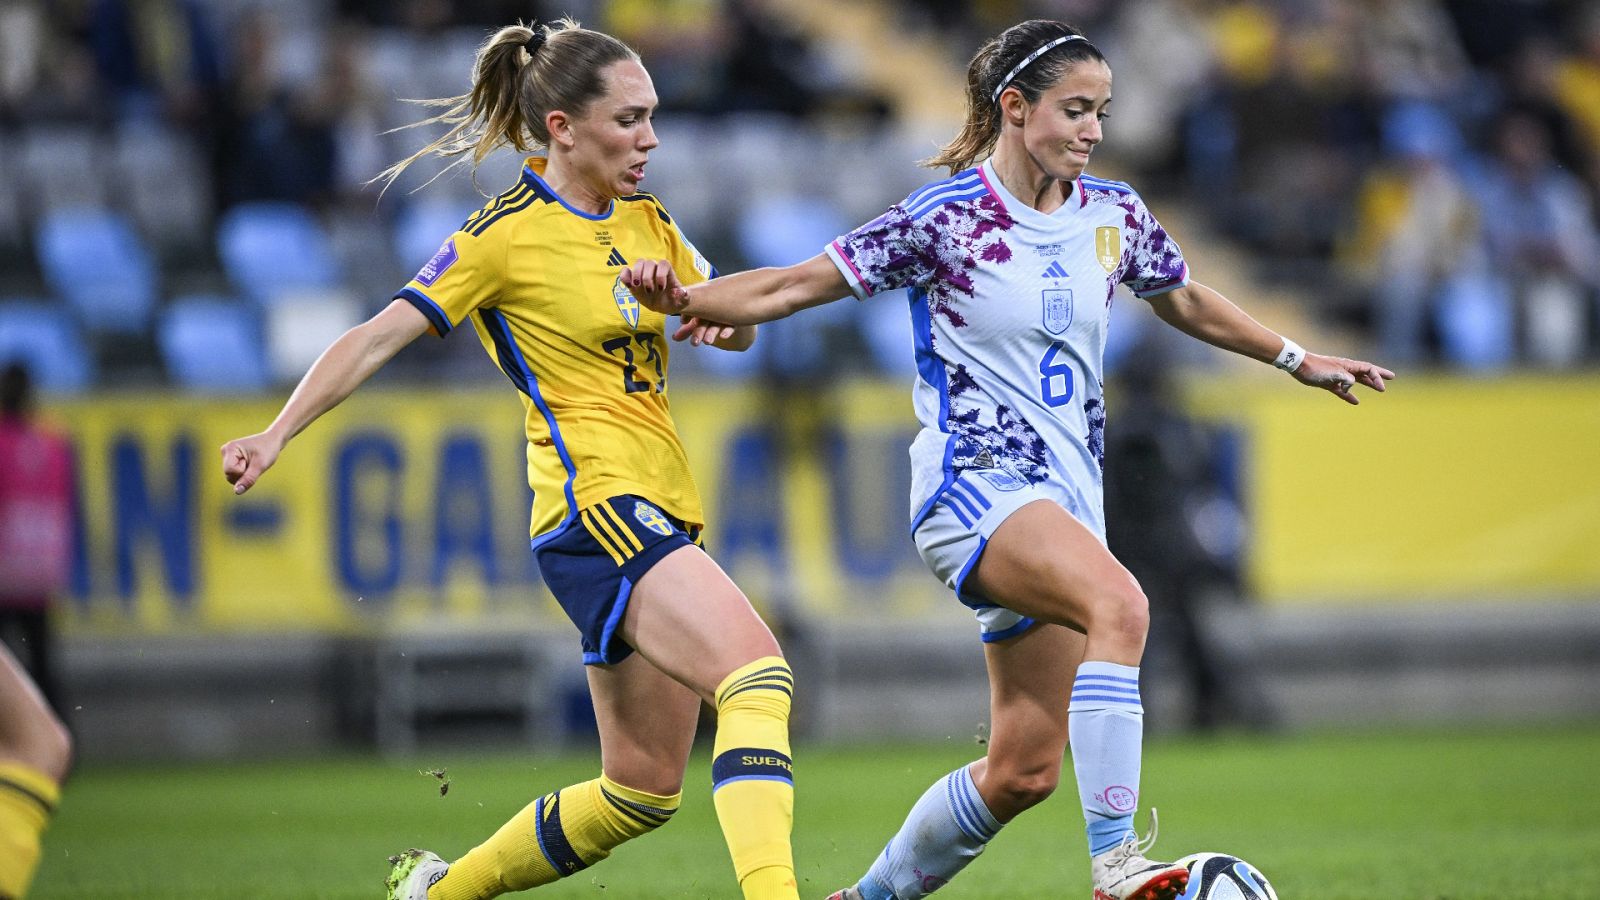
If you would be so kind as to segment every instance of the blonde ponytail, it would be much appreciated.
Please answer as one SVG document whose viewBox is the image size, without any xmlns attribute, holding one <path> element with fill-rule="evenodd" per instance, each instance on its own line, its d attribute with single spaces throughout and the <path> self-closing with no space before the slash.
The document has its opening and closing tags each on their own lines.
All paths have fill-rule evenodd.
<svg viewBox="0 0 1600 900">
<path fill-rule="evenodd" d="M 618 38 L 584 28 L 568 16 L 550 24 L 529 26 L 521 23 L 499 29 L 476 51 L 471 90 L 457 97 L 409 101 L 444 112 L 396 130 L 435 125 L 449 126 L 446 132 L 416 152 L 383 170 L 371 182 L 382 182 L 385 190 L 411 165 L 429 156 L 453 160 L 443 171 L 468 162 L 474 170 L 495 150 L 508 146 L 524 154 L 548 147 L 549 139 L 545 118 L 554 109 L 579 117 L 606 89 L 602 69 L 625 58 L 638 61 L 638 55 Z"/>
</svg>

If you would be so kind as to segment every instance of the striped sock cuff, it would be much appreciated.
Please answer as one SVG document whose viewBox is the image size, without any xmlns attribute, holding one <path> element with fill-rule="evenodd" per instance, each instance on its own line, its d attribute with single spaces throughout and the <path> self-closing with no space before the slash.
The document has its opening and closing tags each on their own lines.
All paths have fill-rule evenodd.
<svg viewBox="0 0 1600 900">
<path fill-rule="evenodd" d="M 948 807 L 953 819 L 962 832 L 975 841 L 986 843 L 996 836 L 1002 825 L 991 813 L 978 791 L 970 773 L 970 766 L 963 766 L 943 779 Z"/>
<path fill-rule="evenodd" d="M 0 762 L 0 790 L 18 797 L 36 807 L 46 817 L 53 814 L 60 798 L 59 787 L 54 780 L 35 768 L 16 762 Z"/>
<path fill-rule="evenodd" d="M 713 793 L 730 782 L 758 780 L 785 782 L 792 786 L 793 776 L 788 737 L 788 720 L 792 703 L 794 676 L 782 657 L 771 656 L 758 659 L 736 670 L 724 679 L 715 693 L 718 719 L 713 765 Z"/>
<path fill-rule="evenodd" d="M 730 673 L 715 691 L 716 705 L 720 709 L 731 697 L 753 690 L 766 689 L 778 691 L 792 698 L 794 687 L 793 674 L 785 659 L 774 656 L 756 660 Z"/>
<path fill-rule="evenodd" d="M 1139 690 L 1139 668 L 1101 661 L 1087 661 L 1080 666 L 1072 690 L 1069 711 L 1076 711 L 1096 709 L 1116 709 L 1143 713 Z"/>
<path fill-rule="evenodd" d="M 597 780 L 601 797 L 619 815 L 632 825 L 630 829 L 640 834 L 666 824 L 680 807 L 682 792 L 672 795 L 656 795 L 623 786 L 603 775 Z"/>
</svg>

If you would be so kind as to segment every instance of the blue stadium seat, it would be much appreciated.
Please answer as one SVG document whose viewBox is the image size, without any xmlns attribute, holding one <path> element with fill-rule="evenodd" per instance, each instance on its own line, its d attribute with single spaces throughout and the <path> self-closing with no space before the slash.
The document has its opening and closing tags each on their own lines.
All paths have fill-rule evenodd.
<svg viewBox="0 0 1600 900">
<path fill-rule="evenodd" d="M 46 212 L 38 226 L 36 245 L 41 269 L 49 286 L 67 301 L 87 330 L 96 333 L 140 334 L 147 330 L 157 297 L 157 274 L 151 255 L 129 223 L 119 214 L 96 207 L 65 207 Z"/>
<path fill-rule="evenodd" d="M 337 286 L 341 276 L 329 235 L 313 215 L 300 205 L 286 203 L 249 203 L 234 207 L 223 216 L 218 228 L 219 253 L 226 271 L 236 287 L 248 297 L 265 305 L 278 296 L 308 289 L 323 289 Z"/>
<path fill-rule="evenodd" d="M 406 276 L 413 274 L 429 261 L 448 237 L 463 224 L 468 216 L 474 211 L 473 207 L 447 199 L 421 199 L 407 205 L 396 219 L 393 236 L 393 254 Z"/>
<path fill-rule="evenodd" d="M 217 297 L 195 295 L 176 299 L 161 314 L 156 338 L 165 368 L 175 384 L 188 390 L 221 393 L 266 390 L 270 381 L 261 329 L 254 310 L 241 302 Z"/>
<path fill-rule="evenodd" d="M 94 361 L 80 329 L 71 314 L 62 307 L 35 301 L 0 301 L 0 365 L 18 362 L 27 367 L 35 383 L 43 390 L 55 392 L 75 392 L 88 388 L 94 380 Z"/>
</svg>

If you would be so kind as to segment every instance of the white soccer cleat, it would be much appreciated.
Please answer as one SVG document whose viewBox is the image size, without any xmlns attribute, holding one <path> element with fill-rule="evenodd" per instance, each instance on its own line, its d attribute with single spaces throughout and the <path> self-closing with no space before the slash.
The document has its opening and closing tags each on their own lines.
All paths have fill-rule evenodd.
<svg viewBox="0 0 1600 900">
<path fill-rule="evenodd" d="M 850 886 L 842 889 L 830 895 L 826 900 L 861 900 L 861 896 L 854 886 Z"/>
<path fill-rule="evenodd" d="M 427 900 L 428 889 L 445 875 L 449 867 L 443 859 L 429 851 L 410 849 L 403 853 L 389 858 L 393 868 L 386 881 L 387 900 Z"/>
<path fill-rule="evenodd" d="M 1157 835 L 1156 813 L 1152 808 L 1150 833 L 1142 840 L 1131 834 L 1118 846 L 1091 859 L 1094 889 L 1093 900 L 1175 900 L 1186 888 L 1189 874 L 1187 868 L 1176 863 L 1153 862 L 1142 855 L 1154 845 Z"/>
</svg>

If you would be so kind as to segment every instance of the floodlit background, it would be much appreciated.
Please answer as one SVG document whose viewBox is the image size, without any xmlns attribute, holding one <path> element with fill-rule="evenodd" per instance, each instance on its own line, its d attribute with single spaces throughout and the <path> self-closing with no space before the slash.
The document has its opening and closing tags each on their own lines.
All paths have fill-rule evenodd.
<svg viewBox="0 0 1600 900">
<path fill-rule="evenodd" d="M 0 360 L 25 362 L 42 390 L 41 417 L 75 445 L 78 522 L 70 588 L 55 598 L 52 647 L 12 627 L 7 640 L 35 664 L 79 740 L 80 773 L 111 767 L 479 752 L 588 753 L 593 736 L 574 632 L 541 584 L 527 544 L 520 405 L 506 380 L 471 337 L 418 341 L 353 398 L 301 436 L 259 487 L 236 500 L 220 477 L 217 446 L 265 427 L 318 351 L 385 303 L 468 213 L 514 180 L 519 158 L 494 156 L 473 177 L 421 165 L 381 198 L 366 180 L 427 141 L 411 99 L 463 93 L 476 46 L 496 26 L 568 13 L 638 49 L 663 101 L 646 182 L 723 272 L 802 260 L 939 174 L 916 166 L 959 127 L 966 61 L 985 38 L 1031 15 L 1080 25 L 1112 61 L 1116 101 L 1092 173 L 1131 182 L 1184 248 L 1194 276 L 1310 349 L 1374 360 L 1401 373 L 1390 392 L 1352 407 L 1176 334 L 1124 292 L 1111 313 L 1107 483 L 1112 548 L 1141 578 L 1155 610 L 1145 687 L 1153 745 L 1211 728 L 1255 737 L 1404 728 L 1511 728 L 1530 737 L 1600 718 L 1600 7 L 1580 2 L 1109 2 L 474 0 L 0 0 Z M 802 680 L 795 734 L 815 747 L 981 737 L 987 691 L 971 617 L 925 569 L 906 535 L 912 337 L 902 297 L 835 303 L 767 327 L 749 354 L 674 347 L 670 398 L 711 514 L 707 545 L 775 626 Z M 42 881 L 68 896 L 72 863 L 47 856 Z"/>
</svg>

